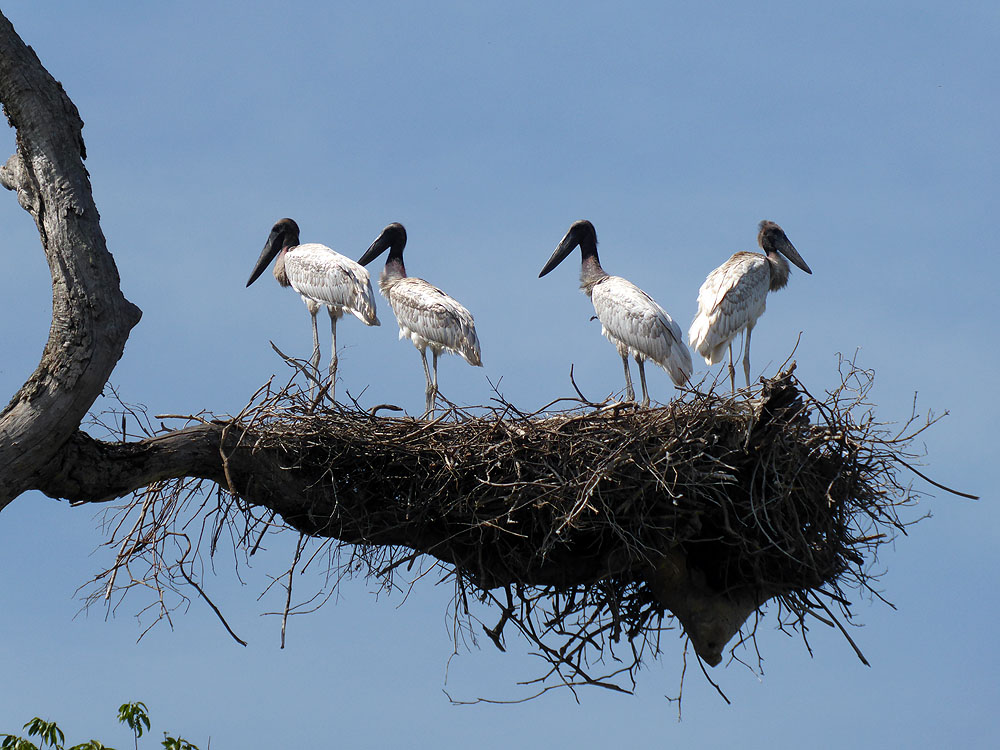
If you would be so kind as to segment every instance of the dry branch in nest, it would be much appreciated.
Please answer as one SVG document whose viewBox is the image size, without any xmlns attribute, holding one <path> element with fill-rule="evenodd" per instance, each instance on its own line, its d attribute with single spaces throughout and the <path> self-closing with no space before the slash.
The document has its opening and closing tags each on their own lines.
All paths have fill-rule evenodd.
<svg viewBox="0 0 1000 750">
<path fill-rule="evenodd" d="M 192 563 L 208 541 L 211 553 L 225 531 L 249 555 L 269 529 L 290 527 L 302 534 L 293 566 L 276 580 L 287 589 L 286 617 L 292 607 L 291 581 L 318 553 L 309 553 L 301 539 L 324 540 L 351 554 L 345 567 L 387 580 L 421 555 L 430 555 L 457 583 L 456 613 L 474 618 L 468 605 L 474 599 L 494 606 L 496 626 L 482 628 L 501 649 L 512 627 L 550 664 L 540 683 L 568 685 L 591 683 L 625 690 L 642 662 L 660 652 L 660 635 L 678 620 L 700 658 L 714 666 L 748 617 L 770 600 L 777 601 L 779 626 L 801 626 L 808 614 L 832 625 L 834 608 L 849 621 L 849 590 L 870 590 L 877 549 L 905 528 L 898 511 L 917 499 L 900 474 L 912 464 L 911 442 L 929 423 L 914 416 L 900 428 L 877 423 L 867 399 L 873 375 L 846 363 L 839 387 L 818 400 L 787 369 L 748 396 L 695 392 L 658 409 L 617 403 L 524 414 L 499 398 L 495 407 L 453 408 L 432 422 L 334 405 L 316 408 L 300 389 L 265 387 L 238 417 L 201 423 L 222 433 L 223 477 L 211 493 L 201 480 L 161 481 L 136 495 L 118 517 L 112 539 L 118 560 L 98 580 L 107 592 L 139 585 L 160 591 L 157 606 L 167 613 L 162 592 L 193 581 Z"/>
</svg>

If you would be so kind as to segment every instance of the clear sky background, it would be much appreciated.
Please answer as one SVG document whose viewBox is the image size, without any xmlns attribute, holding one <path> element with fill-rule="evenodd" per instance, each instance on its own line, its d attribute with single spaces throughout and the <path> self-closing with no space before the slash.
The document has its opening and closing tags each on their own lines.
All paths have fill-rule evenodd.
<svg viewBox="0 0 1000 750">
<path fill-rule="evenodd" d="M 542 667 L 513 636 L 503 656 L 488 641 L 451 659 L 450 586 L 423 581 L 406 600 L 354 579 L 319 612 L 290 621 L 287 648 L 279 650 L 279 597 L 256 598 L 290 558 L 295 538 L 275 542 L 241 585 L 224 557 L 206 586 L 248 648 L 233 642 L 201 601 L 136 643 L 147 623 L 132 617 L 149 600 L 127 599 L 114 618 L 82 609 L 76 590 L 106 563 L 97 507 L 74 508 L 29 492 L 0 515 L 0 733 L 38 714 L 59 720 L 75 742 L 95 737 L 122 748 L 129 739 L 112 720 L 120 702 L 145 700 L 155 725 L 213 747 L 509 747 L 637 745 L 756 747 L 992 746 L 1000 732 L 998 514 L 989 467 L 996 461 L 998 134 L 1000 130 L 1000 4 L 987 2 L 643 3 L 40 3 L 4 2 L 4 11 L 81 111 L 95 197 L 126 296 L 145 312 L 112 379 L 124 398 L 157 413 L 235 413 L 270 375 L 286 371 L 267 343 L 306 358 L 311 347 L 308 315 L 298 297 L 266 277 L 243 288 L 274 220 L 291 215 L 309 240 L 358 258 L 387 222 L 408 227 L 407 268 L 460 299 L 475 315 L 486 367 L 475 370 L 454 356 L 440 362 L 441 392 L 460 404 L 486 403 L 497 380 L 506 398 L 529 410 L 570 392 L 569 366 L 586 394 L 599 399 L 622 387 L 621 363 L 578 288 L 578 254 L 541 281 L 536 274 L 574 219 L 595 223 L 604 267 L 641 285 L 687 329 L 704 276 L 735 251 L 755 249 L 756 225 L 764 217 L 779 222 L 812 268 L 772 298 L 753 338 L 753 375 L 773 374 L 801 335 L 798 375 L 814 393 L 836 384 L 838 352 L 877 372 L 873 394 L 882 421 L 904 421 L 912 406 L 952 414 L 924 436 L 931 476 L 984 498 L 974 503 L 935 491 L 912 514 L 932 513 L 881 557 L 883 591 L 898 610 L 858 597 L 856 640 L 873 665 L 863 666 L 838 633 L 814 626 L 811 657 L 801 641 L 778 632 L 770 609 L 758 628 L 763 676 L 736 663 L 710 672 L 734 703 L 728 707 L 692 664 L 685 683 L 683 721 L 664 696 L 677 694 L 683 640 L 666 638 L 664 655 L 642 672 L 633 698 L 593 688 L 514 706 L 453 706 L 446 698 L 512 698 Z M 8 193 L 1 197 L 0 399 L 11 396 L 37 365 L 51 321 L 50 279 L 33 222 Z M 370 405 L 392 400 L 419 415 L 423 404 L 423 369 L 380 296 L 381 329 L 342 322 L 339 389 Z M 665 402 L 674 393 L 665 372 L 649 370 L 651 396 Z M 15 148 L 7 131 L 3 159 Z"/>
</svg>

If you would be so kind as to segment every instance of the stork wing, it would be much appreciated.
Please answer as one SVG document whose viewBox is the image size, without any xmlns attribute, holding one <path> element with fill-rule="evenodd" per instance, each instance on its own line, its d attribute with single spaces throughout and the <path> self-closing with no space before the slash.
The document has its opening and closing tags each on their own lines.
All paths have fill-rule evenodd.
<svg viewBox="0 0 1000 750">
<path fill-rule="evenodd" d="M 767 260 L 763 255 L 747 252 L 735 253 L 727 262 L 711 272 L 699 290 L 698 302 L 699 310 L 689 334 L 692 345 L 712 363 L 719 361 L 721 349 L 728 345 L 734 336 L 746 327 L 753 324 L 764 311 L 770 278 Z"/>
<path fill-rule="evenodd" d="M 339 313 L 350 312 L 368 325 L 378 325 L 374 295 L 368 271 L 359 264 L 323 245 L 313 243 L 298 246 L 287 253 L 285 259 L 286 274 L 293 288 L 300 294 L 323 304 Z"/>
<path fill-rule="evenodd" d="M 693 370 L 690 353 L 683 341 L 681 330 L 671 316 L 646 293 L 627 280 L 620 277 L 610 276 L 595 284 L 591 297 L 606 336 L 614 342 L 624 344 L 631 353 L 651 360 L 668 370 L 676 382 L 684 382 Z"/>
<path fill-rule="evenodd" d="M 481 366 L 480 344 L 472 314 L 456 300 L 424 280 L 413 277 L 402 278 L 392 286 L 389 298 L 402 332 L 415 334 L 431 344 L 459 354 L 474 366 Z"/>
</svg>

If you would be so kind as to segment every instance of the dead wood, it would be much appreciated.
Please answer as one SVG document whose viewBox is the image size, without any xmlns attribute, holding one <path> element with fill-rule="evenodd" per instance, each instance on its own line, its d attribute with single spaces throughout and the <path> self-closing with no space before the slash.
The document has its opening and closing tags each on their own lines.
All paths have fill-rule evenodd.
<svg viewBox="0 0 1000 750">
<path fill-rule="evenodd" d="M 117 269 L 105 243 L 84 162 L 85 153 L 80 116 L 60 84 L 49 75 L 31 49 L 22 42 L 7 19 L 0 15 L 0 96 L 8 121 L 17 131 L 17 150 L 0 169 L 0 184 L 17 193 L 19 203 L 34 217 L 51 271 L 53 283 L 53 318 L 49 338 L 36 371 L 0 413 L 0 509 L 33 485 L 33 481 L 75 431 L 101 391 L 123 351 L 129 331 L 138 322 L 141 312 L 121 294 Z"/>
</svg>

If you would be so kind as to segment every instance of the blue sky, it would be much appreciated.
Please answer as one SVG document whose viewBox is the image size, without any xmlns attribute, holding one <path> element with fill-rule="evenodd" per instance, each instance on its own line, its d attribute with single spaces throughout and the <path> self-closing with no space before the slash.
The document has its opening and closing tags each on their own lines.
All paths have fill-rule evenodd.
<svg viewBox="0 0 1000 750">
<path fill-rule="evenodd" d="M 774 748 L 807 736 L 815 746 L 983 746 L 998 733 L 997 522 L 987 469 L 995 457 L 996 316 L 1000 10 L 995 3 L 699 3 L 286 3 L 73 4 L 56 10 L 34 2 L 7 2 L 4 12 L 81 110 L 95 196 L 126 295 L 145 312 L 112 379 L 126 400 L 145 403 L 151 413 L 236 412 L 272 373 L 285 373 L 268 344 L 307 357 L 310 325 L 302 302 L 267 276 L 248 290 L 243 286 L 274 220 L 295 217 L 303 236 L 358 258 L 387 222 L 408 227 L 407 268 L 458 298 L 475 314 L 485 369 L 448 357 L 440 365 L 441 392 L 459 404 L 485 403 L 495 381 L 508 399 L 530 410 L 570 391 L 569 366 L 584 392 L 598 399 L 622 387 L 620 360 L 600 332 L 570 261 L 540 281 L 537 272 L 574 219 L 589 218 L 596 225 L 604 267 L 641 285 L 687 329 L 703 277 L 735 251 L 753 249 L 759 219 L 777 220 L 813 269 L 773 297 L 753 337 L 753 375 L 774 373 L 802 331 L 797 373 L 814 393 L 835 385 L 839 352 L 877 371 L 873 394 L 882 421 L 905 420 L 916 392 L 920 409 L 952 414 L 924 436 L 931 476 L 984 498 L 976 503 L 936 493 L 912 512 L 934 514 L 883 554 L 883 590 L 898 610 L 860 598 L 855 638 L 873 665 L 864 668 L 838 633 L 812 630 L 813 652 L 777 631 L 770 611 L 758 629 L 764 676 L 735 664 L 712 672 L 734 704 L 728 707 L 694 668 L 686 676 L 683 722 L 663 696 L 677 693 L 681 639 L 642 672 L 634 698 L 593 690 L 512 706 L 452 707 L 445 696 L 506 698 L 541 668 L 516 641 L 503 656 L 487 643 L 454 656 L 447 609 L 451 590 L 422 581 L 405 601 L 355 579 L 320 612 L 293 620 L 282 652 L 274 601 L 256 597 L 289 558 L 295 540 L 276 541 L 242 586 L 224 559 L 208 588 L 249 648 L 233 643 L 201 602 L 136 643 L 145 626 L 132 616 L 145 602 L 126 600 L 114 618 L 81 610 L 75 590 L 103 565 L 98 513 L 28 493 L 0 514 L 0 731 L 9 731 L 38 713 L 59 719 L 75 741 L 94 736 L 121 746 L 111 718 L 123 700 L 146 700 L 155 725 L 217 746 L 495 747 L 649 742 Z M 0 204 L 7 274 L 0 276 L 0 392 L 12 395 L 38 363 L 51 320 L 50 280 L 32 220 L 9 194 Z M 339 328 L 340 384 L 367 405 L 391 400 L 418 414 L 423 404 L 423 368 L 380 297 L 381 329 L 346 320 Z M 673 393 L 665 372 L 649 371 L 650 396 L 665 402 Z"/>
</svg>

